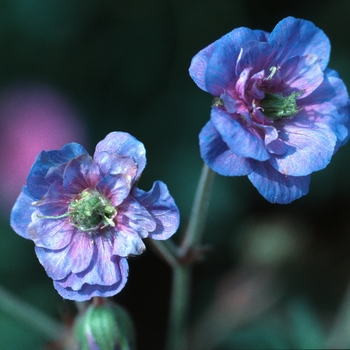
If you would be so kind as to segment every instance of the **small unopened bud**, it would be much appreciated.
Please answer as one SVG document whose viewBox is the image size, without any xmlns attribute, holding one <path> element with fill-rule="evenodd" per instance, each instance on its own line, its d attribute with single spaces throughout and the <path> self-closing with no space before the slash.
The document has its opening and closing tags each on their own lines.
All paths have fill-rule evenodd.
<svg viewBox="0 0 350 350">
<path fill-rule="evenodd" d="M 82 316 L 78 317 L 74 326 L 74 335 L 79 347 L 79 350 L 131 350 L 135 349 L 135 337 L 133 325 L 130 317 L 124 309 L 114 304 L 108 303 L 101 305 L 95 305 L 93 304 L 88 307 Z"/>
</svg>

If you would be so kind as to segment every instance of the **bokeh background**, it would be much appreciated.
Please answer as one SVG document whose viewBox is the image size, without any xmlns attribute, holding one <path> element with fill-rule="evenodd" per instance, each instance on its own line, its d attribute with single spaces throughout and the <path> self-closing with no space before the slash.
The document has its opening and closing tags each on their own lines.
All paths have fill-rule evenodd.
<svg viewBox="0 0 350 350">
<path fill-rule="evenodd" d="M 92 153 L 96 144 L 110 131 L 128 131 L 146 145 L 148 164 L 138 186 L 148 191 L 155 180 L 160 179 L 167 184 L 180 209 L 182 221 L 178 237 L 185 228 L 202 165 L 198 147 L 198 134 L 208 119 L 212 97 L 197 88 L 188 75 L 191 58 L 201 49 L 236 27 L 243 26 L 271 31 L 278 21 L 289 15 L 310 20 L 326 32 L 332 43 L 331 67 L 339 72 L 346 84 L 350 87 L 350 33 L 349 24 L 350 2 L 345 0 L 292 1 L 212 0 L 50 0 L 0 0 L 0 201 L 1 251 L 0 284 L 12 293 L 58 320 L 68 320 L 77 312 L 73 304 L 60 298 L 36 258 L 32 243 L 17 236 L 9 226 L 9 213 L 36 155 L 43 149 L 57 149 L 67 142 L 80 142 Z M 350 341 L 340 329 L 348 325 L 339 310 L 347 310 L 343 303 L 350 279 L 350 144 L 341 149 L 326 169 L 312 175 L 310 194 L 287 206 L 269 204 L 258 193 L 246 177 L 227 178 L 216 176 L 204 240 L 209 249 L 205 258 L 194 267 L 190 317 L 190 337 L 193 350 L 248 348 L 320 348 L 338 341 L 346 347 L 350 347 Z M 150 248 L 142 256 L 130 259 L 130 278 L 124 290 L 113 299 L 130 312 L 136 326 L 138 350 L 160 350 L 164 347 L 170 288 L 171 270 Z M 49 349 L 48 340 L 7 312 L 0 310 L 0 349 Z"/>
</svg>

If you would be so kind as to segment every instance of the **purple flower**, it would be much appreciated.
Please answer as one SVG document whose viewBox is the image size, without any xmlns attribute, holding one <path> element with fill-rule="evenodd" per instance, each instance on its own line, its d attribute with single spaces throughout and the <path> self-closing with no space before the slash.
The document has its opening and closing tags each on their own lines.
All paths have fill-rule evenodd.
<svg viewBox="0 0 350 350">
<path fill-rule="evenodd" d="M 24 187 L 13 208 L 11 216 L 11 227 L 22 237 L 33 240 L 38 259 L 54 282 L 54 286 L 63 298 L 80 301 L 87 300 L 94 296 L 108 297 L 116 294 L 124 287 L 128 274 L 127 256 L 141 254 L 145 248 L 142 238 L 161 240 L 167 239 L 177 230 L 179 223 L 179 211 L 164 182 L 156 181 L 149 193 L 139 189 L 135 186 L 146 164 L 145 151 L 143 144 L 127 133 L 113 132 L 97 145 L 93 159 L 82 146 L 76 143 L 67 144 L 59 150 L 45 151 L 40 153 L 31 169 Z"/>
<path fill-rule="evenodd" d="M 204 127 L 199 135 L 201 156 L 210 168 L 222 175 L 233 176 L 246 175 L 262 195 L 271 202 L 286 204 L 308 193 L 311 173 L 325 168 L 338 148 L 347 142 L 349 127 L 348 121 L 349 107 L 349 97 L 345 86 L 335 71 L 327 68 L 330 52 L 330 42 L 323 32 L 308 21 L 288 17 L 277 24 L 271 34 L 258 30 L 251 30 L 247 28 L 237 28 L 202 50 L 193 58 L 190 68 L 190 75 L 199 87 L 215 96 L 213 103 L 210 120 Z"/>
</svg>

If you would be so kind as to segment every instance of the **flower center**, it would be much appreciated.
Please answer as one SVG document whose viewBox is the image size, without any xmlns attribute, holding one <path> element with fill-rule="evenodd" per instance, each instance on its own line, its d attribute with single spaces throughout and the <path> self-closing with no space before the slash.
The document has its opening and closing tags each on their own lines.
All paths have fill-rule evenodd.
<svg viewBox="0 0 350 350">
<path fill-rule="evenodd" d="M 260 106 L 265 116 L 270 119 L 274 120 L 278 120 L 284 118 L 288 118 L 293 116 L 299 112 L 303 108 L 299 108 L 296 104 L 296 99 L 302 95 L 304 91 L 303 90 L 298 92 L 292 92 L 289 96 L 285 96 L 274 94 L 265 94 L 265 96 L 260 102 Z"/>
<path fill-rule="evenodd" d="M 102 228 L 108 226 L 115 226 L 113 219 L 117 213 L 117 209 L 113 206 L 111 204 L 109 200 L 96 191 L 92 190 L 84 190 L 81 194 L 70 203 L 68 210 L 68 214 L 70 218 L 70 223 L 82 231 L 92 231 L 98 228 Z"/>
<path fill-rule="evenodd" d="M 57 216 L 38 216 L 39 218 L 48 219 L 60 219 L 68 216 L 70 220 L 70 224 L 78 228 L 79 230 L 87 232 L 95 231 L 96 229 L 103 228 L 107 226 L 116 226 L 113 220 L 117 213 L 117 209 L 112 205 L 110 201 L 95 190 L 90 190 L 86 189 L 70 202 L 67 213 Z"/>
</svg>

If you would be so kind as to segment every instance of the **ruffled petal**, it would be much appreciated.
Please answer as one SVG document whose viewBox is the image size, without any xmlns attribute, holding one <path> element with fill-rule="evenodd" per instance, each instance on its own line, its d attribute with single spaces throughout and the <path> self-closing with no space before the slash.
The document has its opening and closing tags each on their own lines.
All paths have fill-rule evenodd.
<svg viewBox="0 0 350 350">
<path fill-rule="evenodd" d="M 278 23 L 270 35 L 268 41 L 270 44 L 278 49 L 277 54 L 272 65 L 276 66 L 278 65 L 282 66 L 285 61 L 294 56 L 299 56 L 314 55 L 318 57 L 318 61 L 322 70 L 324 70 L 328 64 L 330 53 L 330 43 L 328 38 L 323 31 L 318 28 L 311 22 L 291 17 L 287 17 Z"/>
<path fill-rule="evenodd" d="M 349 111 L 349 96 L 346 87 L 343 82 L 334 71 L 327 69 L 325 72 L 325 76 L 321 85 L 310 95 L 300 101 L 304 105 L 303 107 L 309 115 L 310 120 L 323 123 L 329 126 L 332 131 L 337 135 L 337 141 L 336 150 L 347 142 L 349 135 Z"/>
<path fill-rule="evenodd" d="M 105 152 L 112 154 L 117 154 L 124 157 L 131 157 L 136 163 L 138 168 L 137 170 L 136 179 L 140 176 L 145 167 L 146 163 L 146 152 L 143 144 L 135 138 L 129 134 L 124 132 L 113 132 L 108 134 L 105 139 L 101 141 L 97 144 L 94 156 L 95 161 L 99 164 L 103 164 L 104 160 L 105 154 L 101 154 Z"/>
<path fill-rule="evenodd" d="M 28 226 L 28 231 L 31 238 L 34 242 L 36 246 L 45 248 L 50 249 L 57 250 L 61 249 L 65 247 L 70 243 L 76 229 L 74 226 L 70 225 L 68 218 L 56 219 L 42 218 L 42 213 L 38 210 L 33 212 L 31 218 L 31 222 Z"/>
<path fill-rule="evenodd" d="M 107 239 L 100 235 L 93 238 L 94 243 L 89 243 L 93 250 L 93 256 L 91 252 L 92 259 L 90 259 L 91 263 L 79 273 L 73 273 L 66 277 L 64 280 L 60 281 L 60 285 L 65 288 L 69 287 L 75 290 L 80 290 L 84 284 L 107 286 L 116 284 L 121 278 L 118 264 L 116 264 L 116 257 L 113 256 L 113 239 Z"/>
<path fill-rule="evenodd" d="M 30 224 L 31 220 L 32 213 L 37 209 L 30 204 L 33 202 L 33 198 L 29 194 L 26 186 L 24 186 L 12 209 L 11 213 L 10 222 L 11 226 L 15 232 L 24 238 L 31 239 L 31 238 L 27 229 L 29 224 Z"/>
<path fill-rule="evenodd" d="M 221 175 L 228 176 L 240 176 L 249 174 L 253 169 L 251 160 L 238 156 L 231 151 L 218 132 L 210 120 L 203 128 L 199 135 L 200 150 L 202 158 L 210 168 Z"/>
<path fill-rule="evenodd" d="M 118 229 L 113 232 L 114 236 L 114 240 L 113 255 L 115 255 L 123 257 L 134 256 L 142 254 L 146 249 L 145 245 L 139 235 L 132 229 L 126 226 L 120 227 L 119 225 Z M 112 228 L 109 229 L 112 231 Z"/>
<path fill-rule="evenodd" d="M 250 41 L 243 44 L 241 48 L 241 54 L 240 54 L 236 64 L 236 75 L 239 76 L 244 69 L 249 68 L 255 73 L 259 72 L 264 69 L 270 68 L 270 63 L 276 53 L 276 49 L 271 47 L 267 42 Z"/>
<path fill-rule="evenodd" d="M 35 207 L 40 210 L 41 214 L 45 216 L 57 216 L 67 213 L 69 205 L 73 197 L 72 194 L 66 193 L 63 187 L 62 180 L 58 180 L 50 186 L 48 191 L 43 198 L 38 201 L 32 203 L 33 207 Z"/>
<path fill-rule="evenodd" d="M 196 55 L 193 58 L 189 69 L 189 73 L 191 77 L 194 81 L 202 90 L 207 91 L 205 78 L 206 74 L 207 68 L 208 63 L 212 55 L 215 48 L 215 43 L 213 43 L 208 46 L 202 50 Z"/>
<path fill-rule="evenodd" d="M 287 147 L 286 153 L 280 156 L 271 157 L 269 162 L 276 170 L 284 175 L 293 176 L 303 176 L 308 175 L 315 171 L 325 168 L 329 163 L 334 153 L 334 149 L 336 142 L 336 136 L 327 126 L 320 123 L 310 123 L 309 121 L 301 122 L 302 118 L 298 117 L 287 123 L 279 131 L 279 139 L 283 140 Z"/>
<path fill-rule="evenodd" d="M 133 159 L 132 157 L 127 157 L 118 155 L 118 154 L 106 152 L 100 152 L 98 159 L 98 164 L 100 168 L 101 173 L 103 176 L 109 174 L 125 174 L 129 175 L 133 179 L 136 177 L 138 169 L 137 163 Z"/>
<path fill-rule="evenodd" d="M 223 92 L 228 82 L 232 81 L 235 77 L 235 68 L 232 63 L 236 61 L 240 51 L 240 47 L 246 42 L 250 40 L 258 40 L 262 33 L 256 32 L 244 27 L 235 29 L 201 51 L 192 59 L 191 65 L 189 71 L 192 78 L 200 88 L 216 96 L 220 96 Z"/>
<path fill-rule="evenodd" d="M 116 264 L 120 278 L 116 283 L 110 286 L 106 286 L 95 284 L 84 284 L 81 289 L 77 290 L 73 290 L 70 286 L 63 287 L 61 281 L 54 281 L 54 287 L 63 298 L 72 300 L 79 301 L 79 302 L 89 300 L 95 296 L 106 297 L 110 297 L 120 292 L 120 291 L 125 285 L 127 281 L 128 273 L 128 264 L 126 258 L 114 257 L 114 263 Z M 81 277 L 77 277 L 76 275 L 72 274 L 73 278 L 81 279 Z"/>
<path fill-rule="evenodd" d="M 118 230 L 126 232 L 129 232 L 130 229 L 137 233 L 140 237 L 145 238 L 148 236 L 148 233 L 154 231 L 156 228 L 156 224 L 150 213 L 137 201 L 129 196 L 118 208 L 117 223 Z"/>
<path fill-rule="evenodd" d="M 239 116 L 232 116 L 223 109 L 214 107 L 211 113 L 211 120 L 213 124 L 230 150 L 238 156 L 250 158 L 262 161 L 269 159 L 270 156 L 265 147 L 265 143 L 254 127 L 248 128 L 247 125 L 243 125 L 244 122 L 239 120 Z"/>
<path fill-rule="evenodd" d="M 116 207 L 117 206 L 122 203 L 123 200 L 127 197 L 130 192 L 132 179 L 129 175 L 117 174 L 115 175 L 107 175 L 97 184 L 96 189 L 102 194 L 110 200 L 112 205 Z"/>
<path fill-rule="evenodd" d="M 153 239 L 162 240 L 167 239 L 177 231 L 179 224 L 179 212 L 174 200 L 170 194 L 166 185 L 160 181 L 156 181 L 153 185 L 152 189 L 148 192 L 135 188 L 133 192 L 134 198 L 150 213 L 156 224 L 156 228 L 154 231 L 150 232 L 148 237 Z"/>
<path fill-rule="evenodd" d="M 248 175 L 248 178 L 257 189 L 260 194 L 271 203 L 287 204 L 307 194 L 309 189 L 310 180 L 310 176 L 301 176 L 297 177 L 284 175 L 275 170 L 268 162 L 255 162 L 257 163 L 254 171 Z"/>
<path fill-rule="evenodd" d="M 314 91 L 323 81 L 324 77 L 323 73 L 319 65 L 318 57 L 314 55 L 309 55 L 301 57 L 293 57 L 285 62 L 280 69 L 280 73 L 283 80 L 283 82 L 288 86 L 280 91 L 283 95 L 287 96 L 296 91 L 302 91 L 301 98 L 304 98 Z"/>
<path fill-rule="evenodd" d="M 89 155 L 85 154 L 77 157 L 68 163 L 64 171 L 63 177 L 63 181 L 64 191 L 70 193 L 77 194 L 88 188 L 94 188 L 100 179 L 100 173 L 99 168 Z"/>
<path fill-rule="evenodd" d="M 37 156 L 36 160 L 31 169 L 27 178 L 27 183 L 28 191 L 34 198 L 39 199 L 47 192 L 49 185 L 45 180 L 45 176 L 51 167 L 56 167 L 64 163 L 66 163 L 78 156 L 82 154 L 87 154 L 87 151 L 80 145 L 76 143 L 70 143 L 62 147 L 61 150 L 43 151 Z"/>
<path fill-rule="evenodd" d="M 69 245 L 61 250 L 53 250 L 42 248 L 36 245 L 35 249 L 38 259 L 45 269 L 49 277 L 56 279 L 62 279 L 72 272 L 77 273 L 86 270 L 91 263 L 93 257 L 94 245 L 92 241 L 87 234 L 77 231 L 74 235 Z"/>
</svg>

